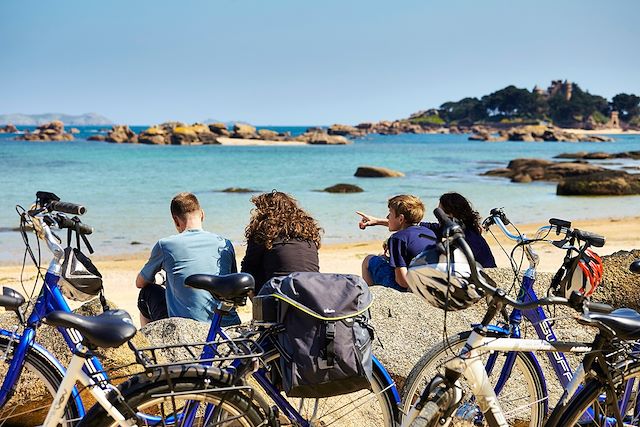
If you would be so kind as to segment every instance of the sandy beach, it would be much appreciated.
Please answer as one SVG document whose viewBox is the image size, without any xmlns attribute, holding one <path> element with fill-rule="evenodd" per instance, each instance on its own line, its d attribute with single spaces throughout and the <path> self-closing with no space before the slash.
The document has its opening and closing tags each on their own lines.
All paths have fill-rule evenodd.
<svg viewBox="0 0 640 427">
<path fill-rule="evenodd" d="M 128 255 L 103 257 L 97 256 L 93 258 L 104 278 L 106 298 L 113 302 L 119 307 L 128 310 L 137 322 L 139 318 L 136 304 L 138 292 L 134 285 L 135 277 L 146 260 L 147 253 L 141 253 L 134 255 Z M 573 223 L 573 227 L 597 233 L 606 236 L 607 242 L 603 248 L 597 248 L 597 254 L 606 255 L 621 250 L 640 249 L 640 216 L 623 218 L 609 217 L 593 220 L 577 221 Z M 367 230 L 362 232 L 363 241 L 359 243 L 352 243 L 325 245 L 320 249 L 320 263 L 321 271 L 326 272 L 360 274 L 362 259 L 368 254 L 381 252 L 381 241 L 367 241 Z M 560 265 L 564 252 L 548 244 L 537 244 L 536 249 L 540 256 L 539 271 L 554 272 Z M 510 252 L 513 245 L 497 228 L 493 227 L 497 242 L 489 233 L 485 233 L 485 237 L 490 245 L 499 267 L 509 267 L 508 258 L 498 244 L 503 244 L 506 251 Z M 21 267 L 16 259 L 16 265 L 0 266 L 0 285 L 12 287 L 23 292 L 19 282 Z M 26 289 L 31 292 L 35 269 L 31 266 L 27 266 L 24 276 Z M 533 236 L 537 228 L 545 224 L 537 223 L 520 226 L 520 231 L 529 236 Z M 239 265 L 244 253 L 244 246 L 238 245 L 236 249 Z M 250 318 L 250 310 L 246 307 L 241 310 L 241 316 L 245 319 Z M 516 261 L 519 261 L 521 252 L 516 252 Z M 76 307 L 80 303 L 71 303 L 72 307 Z"/>
</svg>

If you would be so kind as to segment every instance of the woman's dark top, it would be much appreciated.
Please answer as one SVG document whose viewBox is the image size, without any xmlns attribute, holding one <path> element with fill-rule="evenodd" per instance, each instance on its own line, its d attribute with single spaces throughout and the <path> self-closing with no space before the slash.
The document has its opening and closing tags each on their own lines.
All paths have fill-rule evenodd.
<svg viewBox="0 0 640 427">
<path fill-rule="evenodd" d="M 465 234 L 465 239 L 470 247 L 477 262 L 484 268 L 494 268 L 497 266 L 493 255 L 485 239 L 479 234 L 475 230 L 469 229 L 463 227 Z M 431 229 L 435 234 L 439 241 L 442 237 L 440 223 L 427 223 L 425 222 L 420 224 Z"/>
<path fill-rule="evenodd" d="M 251 274 L 255 280 L 255 292 L 257 295 L 263 284 L 273 277 L 285 275 L 294 272 L 319 272 L 319 268 L 318 249 L 314 242 L 294 239 L 285 241 L 281 240 L 274 241 L 271 249 L 267 249 L 263 244 L 258 244 L 251 240 L 248 241 L 246 253 L 241 264 L 241 271 Z"/>
</svg>

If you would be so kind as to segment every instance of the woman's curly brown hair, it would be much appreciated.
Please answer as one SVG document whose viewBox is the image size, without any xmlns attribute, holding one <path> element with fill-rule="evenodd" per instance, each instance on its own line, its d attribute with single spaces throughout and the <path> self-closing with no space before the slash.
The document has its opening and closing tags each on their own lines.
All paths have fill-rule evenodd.
<svg viewBox="0 0 640 427">
<path fill-rule="evenodd" d="M 269 193 L 265 193 L 252 197 L 251 202 L 256 206 L 252 211 L 250 222 L 245 230 L 245 236 L 247 240 L 252 240 L 259 244 L 263 244 L 267 249 L 271 249 L 274 241 L 279 239 L 288 240 L 298 239 L 314 242 L 319 249 L 322 229 L 318 225 L 316 220 L 304 210 L 298 206 L 296 199 L 284 193 L 275 190 Z"/>
</svg>

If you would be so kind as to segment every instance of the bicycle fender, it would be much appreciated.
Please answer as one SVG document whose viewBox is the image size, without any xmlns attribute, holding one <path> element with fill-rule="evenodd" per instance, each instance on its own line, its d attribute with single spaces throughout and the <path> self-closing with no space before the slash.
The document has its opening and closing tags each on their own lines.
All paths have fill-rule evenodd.
<svg viewBox="0 0 640 427">
<path fill-rule="evenodd" d="M 57 371 L 60 375 L 60 377 L 64 377 L 66 373 L 66 369 L 55 356 L 37 342 L 32 342 L 30 346 L 31 350 L 36 353 L 41 357 L 47 360 Z M 71 392 L 74 400 L 78 409 L 78 413 L 81 417 L 85 415 L 85 409 L 76 385 Z M 0 335 L 17 342 L 22 338 L 22 335 L 4 329 L 0 329 Z"/>
</svg>

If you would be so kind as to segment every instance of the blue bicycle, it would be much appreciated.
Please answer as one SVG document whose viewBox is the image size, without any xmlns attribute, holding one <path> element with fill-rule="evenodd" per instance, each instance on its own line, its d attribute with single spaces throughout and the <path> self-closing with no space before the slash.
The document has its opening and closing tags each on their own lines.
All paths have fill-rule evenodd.
<svg viewBox="0 0 640 427">
<path fill-rule="evenodd" d="M 532 351 L 537 350 L 547 351 L 549 362 L 562 387 L 567 388 L 574 374 L 564 353 L 583 354 L 591 349 L 591 343 L 562 343 L 558 341 L 552 327 L 553 321 L 548 318 L 542 307 L 532 304 L 539 300 L 534 288 L 538 256 L 530 245 L 535 242 L 546 241 L 551 232 L 556 233 L 556 246 L 568 250 L 561 271 L 575 267 L 573 254 L 580 253 L 590 245 L 603 246 L 604 238 L 584 232 L 578 235 L 585 241 L 582 247 L 574 247 L 575 235 L 569 222 L 555 219 L 550 220 L 550 225 L 539 228 L 536 239 L 528 239 L 522 234 L 514 235 L 505 227 L 510 223 L 502 210 L 494 208 L 484 224 L 485 228 L 495 224 L 509 238 L 517 242 L 516 247 L 522 247 L 530 265 L 523 275 L 517 298 L 518 303 L 531 304 L 533 308 L 525 310 L 515 309 L 509 314 L 503 306 L 502 312 L 505 322 L 487 326 L 493 338 L 522 338 L 521 327 L 523 317 L 531 323 L 540 341 L 537 348 L 531 347 L 530 351 L 488 352 L 483 354 L 483 363 L 509 423 L 518 425 L 541 426 L 548 412 L 549 392 L 542 367 Z M 467 341 L 473 331 L 465 331 L 444 340 L 424 355 L 413 368 L 402 391 L 405 413 L 409 412 L 427 385 L 447 361 L 456 356 Z M 482 426 L 484 422 L 475 402 L 470 401 L 460 406 L 452 418 L 472 422 Z M 558 274 L 554 279 L 556 283 L 562 275 Z"/>
<path fill-rule="evenodd" d="M 60 282 L 65 256 L 60 240 L 51 229 L 72 230 L 79 234 L 78 239 L 91 233 L 92 229 L 81 222 L 77 217 L 69 218 L 64 213 L 80 215 L 86 210 L 81 206 L 62 202 L 52 193 L 38 192 L 36 204 L 29 211 L 21 210 L 21 227 L 28 252 L 38 268 L 40 255 L 32 252 L 26 231 L 34 231 L 39 240 L 45 241 L 54 256 L 44 277 L 44 283 L 28 317 L 24 317 L 24 298 L 17 292 L 5 287 L 0 298 L 0 304 L 15 312 L 24 330 L 0 330 L 0 344 L 3 350 L 4 378 L 0 396 L 2 409 L 0 424 L 21 425 L 60 425 L 64 426 L 81 425 L 94 426 L 94 421 L 86 413 L 75 382 L 79 380 L 83 387 L 105 410 L 109 419 L 108 425 L 127 426 L 210 426 L 228 423 L 248 427 L 263 425 L 268 417 L 250 387 L 235 385 L 233 376 L 213 366 L 190 363 L 175 364 L 165 369 L 151 368 L 127 381 L 118 391 L 99 361 L 90 350 L 98 346 L 114 346 L 115 342 L 107 342 L 102 322 L 115 319 L 109 311 L 97 318 L 86 318 L 72 313 L 64 297 Z M 74 356 L 68 371 L 55 357 L 35 341 L 37 329 L 45 321 L 57 326 Z M 28 405 L 13 405 L 9 400 L 20 382 L 29 384 L 38 400 Z M 238 347 L 251 352 L 256 349 L 243 346 L 237 339 L 225 344 L 234 347 L 237 357 L 253 359 L 261 353 L 239 353 Z M 67 283 L 64 288 L 71 293 L 89 289 Z M 40 397 L 40 391 L 48 391 L 50 396 Z M 123 404 L 117 408 L 109 401 L 116 401 Z M 197 408 L 213 408 L 205 413 Z M 122 399 L 123 393 L 129 397 L 129 402 Z M 104 310 L 107 302 L 101 297 Z M 85 338 L 79 331 L 88 334 Z M 32 396 L 21 396 L 25 400 Z"/>
<path fill-rule="evenodd" d="M 220 327 L 222 317 L 236 307 L 245 303 L 248 295 L 254 288 L 254 281 L 250 275 L 239 273 L 222 276 L 200 275 L 191 276 L 184 282 L 188 286 L 208 291 L 219 301 L 206 342 L 198 344 L 175 344 L 136 349 L 139 359 L 148 369 L 168 367 L 177 362 L 162 362 L 161 354 L 186 354 L 186 359 L 178 360 L 178 364 L 193 363 L 206 366 L 212 364 L 231 379 L 230 384 L 237 387 L 248 386 L 261 389 L 264 394 L 254 396 L 258 401 L 255 406 L 262 407 L 266 414 L 265 423 L 271 425 L 317 426 L 340 425 L 393 427 L 399 422 L 399 394 L 391 377 L 377 359 L 373 357 L 373 379 L 368 389 L 332 397 L 307 399 L 287 397 L 281 390 L 279 379 L 283 377 L 278 361 L 280 357 L 286 357 L 277 344 L 276 335 L 283 332 L 280 324 L 260 324 L 242 333 L 240 339 L 249 340 L 262 350 L 259 358 L 239 357 L 220 350 L 220 345 L 234 341 L 230 335 L 230 330 L 225 331 Z M 122 410 L 140 401 L 138 391 L 128 381 L 120 387 L 119 393 L 112 395 L 112 404 Z M 112 426 L 113 422 L 102 407 L 94 407 L 85 418 L 91 421 L 91 426 Z M 209 413 L 214 411 L 216 407 L 194 404 L 187 411 Z M 201 349 L 199 358 L 190 357 L 199 345 Z M 188 419 L 190 413 L 184 412 L 183 418 Z"/>
</svg>

